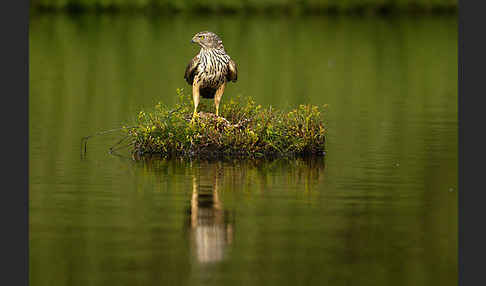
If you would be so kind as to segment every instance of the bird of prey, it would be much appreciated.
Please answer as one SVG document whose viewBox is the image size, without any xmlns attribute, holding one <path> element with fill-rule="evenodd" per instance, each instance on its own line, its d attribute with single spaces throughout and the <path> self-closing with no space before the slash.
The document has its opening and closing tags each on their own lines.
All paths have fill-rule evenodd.
<svg viewBox="0 0 486 286">
<path fill-rule="evenodd" d="M 237 77 L 237 67 L 235 62 L 226 54 L 221 38 L 214 33 L 207 31 L 197 33 L 190 42 L 196 43 L 201 47 L 200 51 L 189 63 L 186 68 L 184 77 L 188 84 L 192 86 L 192 90 L 194 106 L 193 120 L 197 113 L 197 107 L 199 103 L 200 95 L 204 98 L 214 99 L 217 117 L 219 113 L 219 104 L 227 82 L 231 81 L 236 83 Z"/>
</svg>

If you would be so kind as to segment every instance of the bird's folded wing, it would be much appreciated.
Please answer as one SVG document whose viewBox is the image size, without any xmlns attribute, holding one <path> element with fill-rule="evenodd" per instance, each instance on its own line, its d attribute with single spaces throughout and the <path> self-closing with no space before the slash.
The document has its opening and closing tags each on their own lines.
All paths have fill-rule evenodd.
<svg viewBox="0 0 486 286">
<path fill-rule="evenodd" d="M 199 59 L 196 55 L 189 63 L 186 68 L 184 77 L 186 81 L 187 81 L 189 85 L 192 85 L 193 83 L 194 78 L 197 65 L 199 64 Z"/>
<path fill-rule="evenodd" d="M 227 77 L 228 81 L 231 81 L 236 82 L 237 80 L 237 66 L 235 62 L 231 59 L 230 60 L 228 64 L 228 72 Z"/>
</svg>

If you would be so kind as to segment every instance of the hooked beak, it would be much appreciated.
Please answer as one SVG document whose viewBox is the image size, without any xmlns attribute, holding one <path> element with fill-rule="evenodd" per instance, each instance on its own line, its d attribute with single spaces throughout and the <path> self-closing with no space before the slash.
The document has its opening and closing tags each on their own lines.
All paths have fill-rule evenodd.
<svg viewBox="0 0 486 286">
<path fill-rule="evenodd" d="M 196 43 L 193 37 L 191 40 L 191 43 Z"/>
</svg>

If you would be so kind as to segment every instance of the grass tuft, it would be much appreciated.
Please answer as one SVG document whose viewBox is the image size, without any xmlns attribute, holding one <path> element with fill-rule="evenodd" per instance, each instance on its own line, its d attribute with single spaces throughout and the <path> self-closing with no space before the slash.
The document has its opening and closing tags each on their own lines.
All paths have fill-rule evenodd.
<svg viewBox="0 0 486 286">
<path fill-rule="evenodd" d="M 150 112 L 141 111 L 138 115 L 134 126 L 124 128 L 133 146 L 133 155 L 140 156 L 157 154 L 166 157 L 198 157 L 205 158 L 228 157 L 281 157 L 315 155 L 324 155 L 326 129 L 323 123 L 322 113 L 323 109 L 313 105 L 301 105 L 287 112 L 270 107 L 264 108 L 250 98 L 243 99 L 239 97 L 221 105 L 220 110 L 220 117 L 215 116 L 213 104 L 200 103 L 198 116 L 191 122 L 193 108 L 191 96 L 185 95 L 182 89 L 177 89 L 179 99 L 175 106 L 171 108 L 160 103 Z"/>
</svg>

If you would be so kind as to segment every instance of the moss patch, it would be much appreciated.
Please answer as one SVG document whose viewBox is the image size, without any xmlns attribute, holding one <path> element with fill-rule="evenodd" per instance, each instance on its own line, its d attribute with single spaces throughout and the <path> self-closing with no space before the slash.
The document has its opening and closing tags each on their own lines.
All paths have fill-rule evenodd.
<svg viewBox="0 0 486 286">
<path fill-rule="evenodd" d="M 134 155 L 142 156 L 150 154 L 157 154 L 166 157 L 265 157 L 319 155 L 324 155 L 326 129 L 323 123 L 323 107 L 308 105 L 301 105 L 294 109 L 287 111 L 279 110 L 270 106 L 265 108 L 255 103 L 251 98 L 243 99 L 232 99 L 227 103 L 221 104 L 219 117 L 215 116 L 212 101 L 200 102 L 198 118 L 191 122 L 193 108 L 191 96 L 184 94 L 182 90 L 178 90 L 179 102 L 173 107 L 166 106 L 160 103 L 150 112 L 142 111 L 138 114 L 135 126 L 124 128 L 131 140 Z"/>
</svg>

